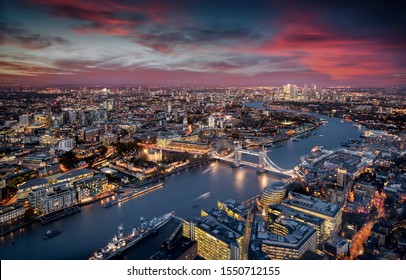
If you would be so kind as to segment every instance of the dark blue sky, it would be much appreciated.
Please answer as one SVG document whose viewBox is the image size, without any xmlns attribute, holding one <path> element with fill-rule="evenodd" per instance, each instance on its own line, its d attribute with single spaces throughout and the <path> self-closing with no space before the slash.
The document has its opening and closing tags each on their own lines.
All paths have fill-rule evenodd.
<svg viewBox="0 0 406 280">
<path fill-rule="evenodd" d="M 270 85 L 315 83 L 327 86 L 340 85 L 363 86 L 406 86 L 406 29 L 402 1 L 237 1 L 202 1 L 194 0 L 172 1 L 90 1 L 29 0 L 23 1 L 3 1 L 0 14 L 0 79 L 1 83 L 50 84 L 99 83 L 106 84 L 197 85 Z"/>
</svg>

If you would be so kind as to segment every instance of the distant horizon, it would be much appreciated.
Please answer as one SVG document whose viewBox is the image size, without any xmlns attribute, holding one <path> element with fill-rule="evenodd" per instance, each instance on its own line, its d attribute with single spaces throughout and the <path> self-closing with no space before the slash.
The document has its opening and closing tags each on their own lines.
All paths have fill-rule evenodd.
<svg viewBox="0 0 406 280">
<path fill-rule="evenodd" d="M 51 87 L 62 88 L 67 87 L 71 88 L 76 87 L 83 87 L 102 88 L 104 87 L 108 89 L 115 88 L 122 88 L 126 87 L 139 88 L 137 87 L 146 88 L 194 88 L 192 87 L 201 88 L 265 88 L 282 87 L 288 84 L 303 88 L 305 84 L 309 87 L 315 84 L 319 88 L 337 88 L 360 89 L 387 89 L 391 88 L 406 89 L 406 86 L 361 86 L 339 85 L 324 85 L 308 83 L 303 84 L 291 83 L 282 84 L 256 85 L 243 85 L 245 84 L 237 85 L 231 85 L 214 84 L 210 85 L 204 84 L 147 84 L 137 83 L 129 84 L 122 83 L 124 84 L 90 83 L 81 83 L 59 84 L 46 84 L 38 83 L 36 84 L 32 83 L 22 84 L 24 83 L 8 84 L 1 84 L 0 82 L 0 87 L 16 87 L 20 86 L 23 87 L 42 88 Z"/>
<path fill-rule="evenodd" d="M 189 85 L 202 86 L 253 86 L 279 84 L 318 84 L 326 86 L 344 85 L 358 88 L 385 87 L 406 87 L 406 21 L 398 0 L 378 1 L 362 0 L 358 1 L 340 0 L 322 2 L 295 0 L 285 2 L 272 0 L 237 1 L 233 0 L 216 1 L 208 0 L 184 1 L 142 0 L 134 2 L 126 0 L 91 0 L 83 2 L 56 0 L 5 0 L 2 6 L 2 17 L 0 21 L 0 84 L 50 85 L 83 84 L 109 84 L 113 85 L 134 84 L 165 86 Z"/>
</svg>

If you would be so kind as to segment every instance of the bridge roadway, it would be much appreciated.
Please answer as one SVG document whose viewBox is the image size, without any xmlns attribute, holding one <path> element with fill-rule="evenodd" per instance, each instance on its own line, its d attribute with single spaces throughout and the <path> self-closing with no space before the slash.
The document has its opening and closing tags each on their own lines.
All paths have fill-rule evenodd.
<svg viewBox="0 0 406 280">
<path fill-rule="evenodd" d="M 293 170 L 282 170 L 284 169 L 274 167 L 269 165 L 269 164 L 266 160 L 266 165 L 265 163 L 263 167 L 264 171 L 267 171 L 275 173 L 279 175 L 283 175 L 285 176 L 292 177 L 294 173 Z M 222 157 L 218 155 L 214 154 L 212 154 L 212 158 L 231 163 L 231 164 L 235 163 L 234 157 L 230 157 L 230 155 L 225 157 Z M 242 160 L 240 162 L 241 165 L 257 168 L 258 168 L 260 164 Z M 257 157 L 259 153 L 249 151 L 250 152 L 246 154 L 257 155 Z M 246 153 L 245 150 L 244 153 Z"/>
</svg>

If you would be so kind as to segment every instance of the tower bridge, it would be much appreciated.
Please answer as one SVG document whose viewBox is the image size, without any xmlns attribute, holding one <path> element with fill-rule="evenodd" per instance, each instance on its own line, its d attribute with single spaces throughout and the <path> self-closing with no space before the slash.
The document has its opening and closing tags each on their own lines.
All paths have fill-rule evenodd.
<svg viewBox="0 0 406 280">
<path fill-rule="evenodd" d="M 246 150 L 242 148 L 240 144 L 236 144 L 233 152 L 228 155 L 223 156 L 214 151 L 210 152 L 212 158 L 231 163 L 233 167 L 238 167 L 242 165 L 250 166 L 257 168 L 257 173 L 262 173 L 268 171 L 290 177 L 292 177 L 294 173 L 293 169 L 288 170 L 282 168 L 278 166 L 268 157 L 266 148 L 264 147 L 260 148 L 259 151 Z M 258 164 L 243 160 L 243 154 L 251 155 L 258 157 Z"/>
</svg>

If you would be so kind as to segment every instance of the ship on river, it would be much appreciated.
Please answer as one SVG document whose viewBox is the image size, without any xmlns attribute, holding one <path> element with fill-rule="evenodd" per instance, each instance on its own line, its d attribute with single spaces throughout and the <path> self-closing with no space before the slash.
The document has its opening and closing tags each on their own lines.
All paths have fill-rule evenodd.
<svg viewBox="0 0 406 280">
<path fill-rule="evenodd" d="M 122 225 L 118 226 L 118 233 L 105 246 L 95 251 L 93 255 L 88 259 L 93 260 L 106 260 L 121 254 L 126 250 L 139 242 L 162 227 L 174 217 L 175 213 L 174 211 L 157 218 L 155 217 L 151 219 L 147 220 L 141 219 L 141 224 L 133 228 L 129 234 L 125 236 L 124 234 L 124 230 Z"/>
</svg>

